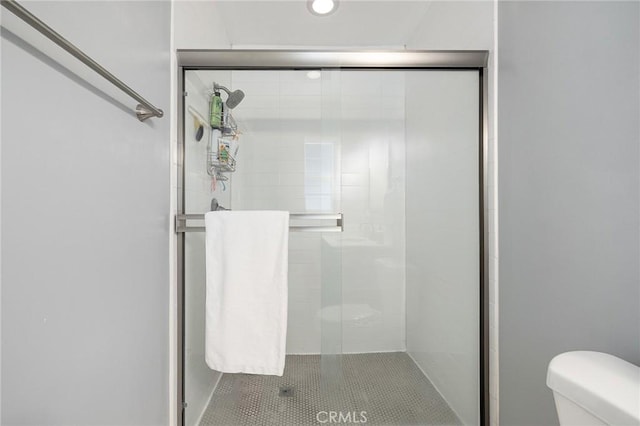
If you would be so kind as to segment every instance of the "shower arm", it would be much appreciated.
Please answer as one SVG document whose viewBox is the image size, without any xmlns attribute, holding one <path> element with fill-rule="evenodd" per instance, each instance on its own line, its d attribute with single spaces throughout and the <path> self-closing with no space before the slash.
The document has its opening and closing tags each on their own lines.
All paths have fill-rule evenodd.
<svg viewBox="0 0 640 426">
<path fill-rule="evenodd" d="M 219 92 L 219 90 L 223 90 L 228 96 L 225 102 L 229 109 L 233 109 L 238 106 L 243 99 L 245 95 L 242 90 L 238 90 L 232 91 L 225 87 L 214 82 L 213 83 L 213 88 L 214 94 Z"/>
<path fill-rule="evenodd" d="M 227 101 L 225 101 L 225 105 L 233 93 L 227 88 L 214 82 L 214 92 L 217 91 L 221 90 L 225 92 L 227 95 Z"/>
<path fill-rule="evenodd" d="M 231 91 L 227 88 L 224 86 L 218 84 L 214 82 L 214 91 L 221 89 L 229 96 L 231 95 Z"/>
</svg>

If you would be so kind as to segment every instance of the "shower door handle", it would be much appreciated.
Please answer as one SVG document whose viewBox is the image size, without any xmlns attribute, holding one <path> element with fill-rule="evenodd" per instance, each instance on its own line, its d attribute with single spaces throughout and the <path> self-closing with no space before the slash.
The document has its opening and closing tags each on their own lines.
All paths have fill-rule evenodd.
<svg viewBox="0 0 640 426">
<path fill-rule="evenodd" d="M 290 221 L 295 222 L 289 226 L 289 232 L 344 232 L 343 213 L 332 214 L 314 213 L 290 213 Z M 204 219 L 204 214 L 177 214 L 175 217 L 175 233 L 194 232 L 205 232 L 205 226 L 188 226 L 187 221 L 198 221 L 202 222 Z M 325 222 L 320 225 L 316 224 L 309 224 L 308 221 L 321 221 Z M 326 223 L 329 221 L 335 221 L 335 225 Z"/>
</svg>

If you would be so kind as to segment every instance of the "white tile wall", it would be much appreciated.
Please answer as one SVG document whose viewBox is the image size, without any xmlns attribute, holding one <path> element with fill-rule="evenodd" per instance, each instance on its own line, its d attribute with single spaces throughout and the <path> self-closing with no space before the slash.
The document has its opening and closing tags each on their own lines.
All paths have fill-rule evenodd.
<svg viewBox="0 0 640 426">
<path fill-rule="evenodd" d="M 333 132 L 340 134 L 340 140 L 332 146 L 322 122 L 327 103 L 323 103 L 323 80 L 310 80 L 304 71 L 233 71 L 230 87 L 243 89 L 247 96 L 233 113 L 242 130 L 237 172 L 233 174 L 230 206 L 236 209 L 281 209 L 293 212 L 316 211 L 345 213 L 345 227 L 341 281 L 334 283 L 345 305 L 342 344 L 344 352 L 366 352 L 404 350 L 404 89 L 403 73 L 377 72 L 341 73 L 337 98 L 324 101 L 340 107 L 341 126 Z M 329 275 L 326 255 L 323 263 L 322 247 L 329 247 L 322 235 L 292 233 L 290 239 L 290 301 L 287 348 L 288 353 L 319 353 L 321 348 L 322 275 Z M 202 72 L 202 79 L 209 83 L 211 79 Z M 195 182 L 202 189 L 203 182 Z"/>
<path fill-rule="evenodd" d="M 464 423 L 470 425 L 479 424 L 478 399 L 479 377 L 479 299 L 478 146 L 478 74 L 472 71 L 458 72 L 433 71 L 428 73 L 413 73 L 407 80 L 407 227 L 410 232 L 407 238 L 407 350 L 428 376 Z"/>
</svg>

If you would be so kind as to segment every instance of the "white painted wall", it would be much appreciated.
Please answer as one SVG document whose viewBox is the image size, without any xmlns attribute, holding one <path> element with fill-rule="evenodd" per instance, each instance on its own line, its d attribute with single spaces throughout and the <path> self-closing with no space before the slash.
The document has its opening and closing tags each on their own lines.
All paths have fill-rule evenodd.
<svg viewBox="0 0 640 426">
<path fill-rule="evenodd" d="M 173 4 L 174 22 L 174 41 L 175 49 L 207 49 L 230 48 L 230 43 L 227 34 L 227 30 L 226 26 L 230 24 L 223 21 L 219 12 L 219 0 L 212 1 L 192 0 L 171 0 Z"/>
<path fill-rule="evenodd" d="M 407 231 L 407 351 L 426 374 L 466 425 L 478 425 L 479 353 L 479 285 L 478 116 L 478 72 L 458 72 L 407 72 L 407 192 L 406 197 Z"/>
<path fill-rule="evenodd" d="M 489 50 L 493 48 L 493 22 L 494 0 L 448 1 L 443 1 L 430 1 L 421 22 L 407 38 L 406 45 L 408 49 L 461 50 Z"/>
<path fill-rule="evenodd" d="M 1 43 L 2 65 L 2 368 L 2 424 L 43 425 L 83 424 L 156 425 L 168 423 L 169 269 L 167 265 L 169 233 L 169 117 L 139 123 L 133 112 L 136 103 L 106 83 L 102 93 L 20 40 L 41 38 L 38 47 L 52 44 L 25 27 L 11 35 L 3 28 Z M 169 110 L 169 63 L 170 5 L 166 2 L 94 2 L 26 2 L 26 7 L 159 107 Z M 85 67 L 61 51 L 62 66 L 73 70 Z M 3 27 L 9 14 L 3 9 Z"/>
</svg>

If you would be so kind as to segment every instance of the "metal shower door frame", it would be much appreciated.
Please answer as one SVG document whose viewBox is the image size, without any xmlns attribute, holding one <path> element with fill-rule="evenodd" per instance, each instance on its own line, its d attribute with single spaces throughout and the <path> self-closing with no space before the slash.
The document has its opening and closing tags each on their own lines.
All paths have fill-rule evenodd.
<svg viewBox="0 0 640 426">
<path fill-rule="evenodd" d="M 490 426 L 489 362 L 489 208 L 487 192 L 488 172 L 488 76 L 487 68 L 489 52 L 484 50 L 462 51 L 427 51 L 421 50 L 403 51 L 288 50 L 177 50 L 178 77 L 177 140 L 177 172 L 178 186 L 177 214 L 185 214 L 184 183 L 185 179 L 184 160 L 184 114 L 185 70 L 281 70 L 292 69 L 301 70 L 310 69 L 411 70 L 470 70 L 479 72 L 479 186 L 479 264 L 480 268 L 479 285 L 479 328 L 480 358 L 479 373 L 480 426 Z M 184 323 L 184 304 L 185 286 L 184 263 L 185 233 L 177 235 L 177 362 L 177 425 L 184 426 L 184 346 L 185 342 Z"/>
</svg>

